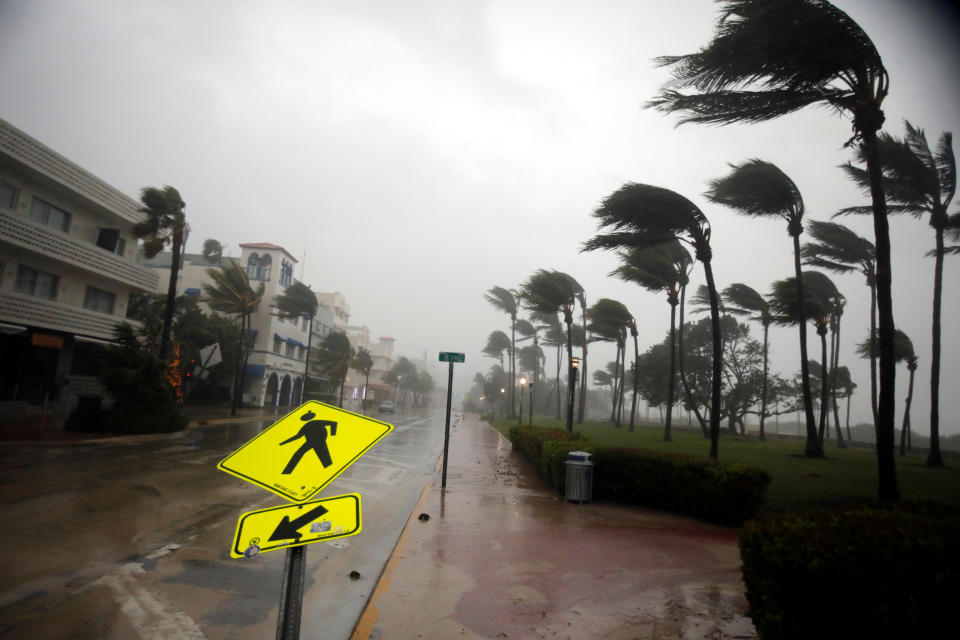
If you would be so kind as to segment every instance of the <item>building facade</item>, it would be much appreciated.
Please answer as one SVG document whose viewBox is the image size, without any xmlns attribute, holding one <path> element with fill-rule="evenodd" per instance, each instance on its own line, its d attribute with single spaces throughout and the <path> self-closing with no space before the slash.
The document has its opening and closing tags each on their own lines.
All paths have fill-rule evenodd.
<svg viewBox="0 0 960 640">
<path fill-rule="evenodd" d="M 97 349 L 113 338 L 114 327 L 124 319 L 131 290 L 153 291 L 159 286 L 156 272 L 135 263 L 137 242 L 132 233 L 134 225 L 144 219 L 139 203 L 8 123 L 0 119 L 0 402 L 39 406 L 64 419 L 82 396 L 103 395 L 98 379 Z"/>
</svg>

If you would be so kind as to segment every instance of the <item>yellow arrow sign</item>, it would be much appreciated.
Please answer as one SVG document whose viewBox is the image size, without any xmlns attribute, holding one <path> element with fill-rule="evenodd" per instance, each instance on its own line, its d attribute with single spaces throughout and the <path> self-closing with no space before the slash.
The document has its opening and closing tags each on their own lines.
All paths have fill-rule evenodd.
<svg viewBox="0 0 960 640">
<path fill-rule="evenodd" d="M 301 502 L 308 500 L 334 479 L 393 429 L 390 424 L 315 401 L 308 401 L 262 432 L 219 463 L 219 469 L 267 489 L 286 499 Z"/>
<path fill-rule="evenodd" d="M 241 516 L 238 522 L 230 555 L 235 558 L 250 557 L 277 549 L 304 545 L 316 542 L 355 535 L 361 532 L 361 496 L 357 494 L 348 494 L 300 504 L 289 504 L 246 513 Z"/>
</svg>

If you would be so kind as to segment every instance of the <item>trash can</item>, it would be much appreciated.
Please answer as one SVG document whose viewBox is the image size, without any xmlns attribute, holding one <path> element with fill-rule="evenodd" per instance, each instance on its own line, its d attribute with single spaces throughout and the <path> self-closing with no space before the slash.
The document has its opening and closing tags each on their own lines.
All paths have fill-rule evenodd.
<svg viewBox="0 0 960 640">
<path fill-rule="evenodd" d="M 582 451 L 569 452 L 565 462 L 566 470 L 566 500 L 575 501 L 579 503 L 590 502 L 592 498 L 593 463 L 589 460 L 592 454 Z"/>
</svg>

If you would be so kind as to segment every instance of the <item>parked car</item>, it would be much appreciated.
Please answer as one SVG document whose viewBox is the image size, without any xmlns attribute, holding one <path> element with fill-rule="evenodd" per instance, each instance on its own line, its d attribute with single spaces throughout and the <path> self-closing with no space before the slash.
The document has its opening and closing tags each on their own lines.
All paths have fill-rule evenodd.
<svg viewBox="0 0 960 640">
<path fill-rule="evenodd" d="M 378 408 L 380 413 L 394 413 L 394 403 L 391 401 L 385 401 L 380 404 Z"/>
</svg>

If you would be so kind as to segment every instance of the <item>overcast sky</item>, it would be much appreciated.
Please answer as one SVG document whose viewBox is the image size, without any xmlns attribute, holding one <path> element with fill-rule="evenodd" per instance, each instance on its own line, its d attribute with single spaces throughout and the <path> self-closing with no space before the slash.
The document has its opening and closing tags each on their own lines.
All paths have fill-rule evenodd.
<svg viewBox="0 0 960 640">
<path fill-rule="evenodd" d="M 198 253 L 205 238 L 216 238 L 235 256 L 242 242 L 274 242 L 302 260 L 302 280 L 316 290 L 343 291 L 355 322 L 397 340 L 397 351 L 419 361 L 425 355 L 438 386 L 446 385 L 445 365 L 436 363 L 439 350 L 466 352 L 466 364 L 457 366 L 457 392 L 494 362 L 480 353 L 491 330 L 509 328 L 509 320 L 486 304 L 482 294 L 493 285 L 515 288 L 539 267 L 567 271 L 585 287 L 589 303 L 605 296 L 623 301 L 639 321 L 641 350 L 662 339 L 669 317 L 667 300 L 606 276 L 617 264 L 611 253 L 579 254 L 580 244 L 596 232 L 591 213 L 602 199 L 628 180 L 666 186 L 698 202 L 711 221 L 718 288 L 741 281 L 764 293 L 772 281 L 792 275 L 791 243 L 782 222 L 742 218 L 703 199 L 706 182 L 727 173 L 727 164 L 755 157 L 773 162 L 793 178 L 803 193 L 809 219 L 826 220 L 841 207 L 867 203 L 836 166 L 849 159 L 850 121 L 823 109 L 812 109 L 759 126 L 674 127 L 675 120 L 643 107 L 668 77 L 651 63 L 657 55 L 691 53 L 710 40 L 717 8 L 710 0 L 638 1 L 254 1 L 0 0 L 0 116 L 134 198 L 144 186 L 174 185 L 184 197 L 191 234 L 187 250 Z M 889 0 L 840 0 L 836 2 L 867 30 L 882 55 L 892 80 L 884 130 L 902 136 L 904 118 L 925 129 L 932 146 L 942 131 L 960 131 L 958 19 L 947 3 Z M 895 321 L 912 339 L 920 358 L 913 409 L 914 430 L 928 430 L 931 303 L 933 233 L 925 221 L 892 218 Z M 946 258 L 940 428 L 946 433 L 960 433 L 960 337 L 954 329 L 960 312 L 960 257 Z M 868 365 L 853 354 L 852 341 L 867 337 L 869 295 L 861 275 L 834 277 L 847 299 L 841 359 L 860 386 L 853 405 L 853 421 L 869 418 Z M 771 371 L 790 377 L 799 367 L 795 328 L 772 329 Z M 613 359 L 613 347 L 593 346 L 590 370 Z M 870 219 L 842 220 L 872 240 Z M 898 425 L 908 376 L 898 369 Z"/>
</svg>

